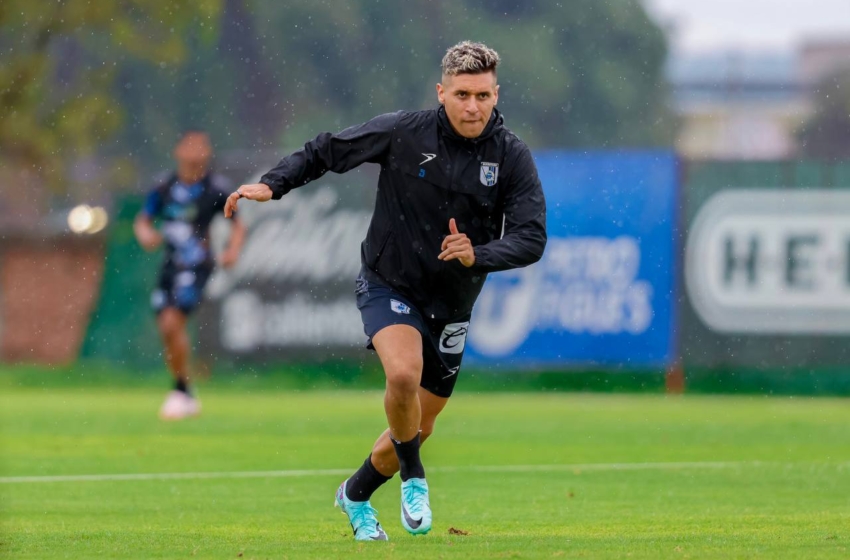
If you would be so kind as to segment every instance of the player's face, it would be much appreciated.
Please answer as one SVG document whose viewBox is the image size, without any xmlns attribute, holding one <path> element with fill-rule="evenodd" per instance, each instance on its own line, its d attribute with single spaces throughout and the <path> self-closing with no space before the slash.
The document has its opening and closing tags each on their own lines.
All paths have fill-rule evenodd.
<svg viewBox="0 0 850 560">
<path fill-rule="evenodd" d="M 476 138 L 481 134 L 488 123 L 497 100 L 499 87 L 496 83 L 496 75 L 492 72 L 478 74 L 460 74 L 453 76 L 443 76 L 442 83 L 437 84 L 437 90 L 439 102 L 444 105 L 449 121 L 457 133 L 466 138 Z"/>
<path fill-rule="evenodd" d="M 212 154 L 212 148 L 208 136 L 203 133 L 190 132 L 183 137 L 174 149 L 174 156 L 177 162 L 178 177 L 181 181 L 192 183 L 199 181 L 206 175 Z"/>
</svg>

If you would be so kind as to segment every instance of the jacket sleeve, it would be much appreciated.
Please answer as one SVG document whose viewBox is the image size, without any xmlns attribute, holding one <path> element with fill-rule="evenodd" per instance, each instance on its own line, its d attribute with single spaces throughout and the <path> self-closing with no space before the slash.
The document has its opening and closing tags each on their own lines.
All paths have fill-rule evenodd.
<svg viewBox="0 0 850 560">
<path fill-rule="evenodd" d="M 326 133 L 319 134 L 314 140 L 307 142 L 303 148 L 282 159 L 277 166 L 261 177 L 260 182 L 269 186 L 273 193 L 272 199 L 279 199 L 291 190 L 319 178 L 327 172 L 343 173 L 355 168 L 363 163 L 380 163 L 388 152 L 393 132 L 402 113 L 398 112 L 378 116 L 367 122 L 346 129 L 336 134 Z"/>
<path fill-rule="evenodd" d="M 520 143 L 516 151 L 514 162 L 510 164 L 512 170 L 505 193 L 504 206 L 504 226 L 502 238 L 474 247 L 475 259 L 473 270 L 487 273 L 524 267 L 539 261 L 542 256 L 547 241 L 546 224 L 546 208 L 544 195 L 535 164 L 529 150 L 524 144 Z"/>
</svg>

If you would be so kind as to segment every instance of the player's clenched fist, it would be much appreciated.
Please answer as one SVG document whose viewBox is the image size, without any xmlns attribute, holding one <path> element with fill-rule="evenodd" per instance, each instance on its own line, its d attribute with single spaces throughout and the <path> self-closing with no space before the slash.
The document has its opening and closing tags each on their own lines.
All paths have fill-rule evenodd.
<svg viewBox="0 0 850 560">
<path fill-rule="evenodd" d="M 451 218 L 449 224 L 450 234 L 443 240 L 441 248 L 442 252 L 438 257 L 438 259 L 445 261 L 458 259 L 463 266 L 470 267 L 475 263 L 475 256 L 473 247 L 471 241 L 465 234 L 458 231 L 456 224 L 455 219 Z"/>
<path fill-rule="evenodd" d="M 224 214 L 226 218 L 230 218 L 237 209 L 238 199 L 243 198 L 260 202 L 265 202 L 271 199 L 273 193 L 268 185 L 261 183 L 243 185 L 230 195 L 227 200 L 224 209 Z"/>
</svg>

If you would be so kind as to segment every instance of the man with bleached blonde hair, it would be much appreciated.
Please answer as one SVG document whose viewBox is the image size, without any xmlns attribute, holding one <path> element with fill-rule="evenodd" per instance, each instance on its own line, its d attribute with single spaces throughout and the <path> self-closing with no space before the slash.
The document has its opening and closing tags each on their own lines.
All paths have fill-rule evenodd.
<svg viewBox="0 0 850 560">
<path fill-rule="evenodd" d="M 495 108 L 499 93 L 496 71 L 500 58 L 496 52 L 481 43 L 463 42 L 449 48 L 442 62 L 442 79 L 436 86 L 439 108 L 385 114 L 336 134 L 323 133 L 283 160 L 255 184 L 243 185 L 229 196 L 224 215 L 230 216 L 241 198 L 262 202 L 278 198 L 330 171 L 343 173 L 367 162 L 381 165 L 375 211 L 361 250 L 362 268 L 354 289 L 370 348 L 377 351 L 386 375 L 385 411 L 389 427 L 378 439 L 365 463 L 338 488 L 336 503 L 348 515 L 356 540 L 388 540 L 369 501 L 372 493 L 399 471 L 402 482 L 401 523 L 410 534 L 426 534 L 433 526 L 428 486 L 420 456 L 420 444 L 432 434 L 436 418 L 448 403 L 459 374 L 472 309 L 488 273 L 526 266 L 540 260 L 546 243 L 545 202 L 532 155 L 524 143 L 504 126 L 502 116 Z"/>
</svg>

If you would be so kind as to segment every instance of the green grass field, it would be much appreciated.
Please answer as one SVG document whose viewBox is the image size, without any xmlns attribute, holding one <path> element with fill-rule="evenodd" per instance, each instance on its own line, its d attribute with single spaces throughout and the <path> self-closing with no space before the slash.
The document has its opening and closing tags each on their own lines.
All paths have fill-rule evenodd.
<svg viewBox="0 0 850 560">
<path fill-rule="evenodd" d="M 376 558 L 850 558 L 850 402 L 838 399 L 637 395 L 457 393 L 423 452 L 432 490 L 434 529 L 427 537 L 408 537 L 399 524 L 397 477 L 373 498 L 391 542 L 355 544 L 344 517 L 332 505 L 334 492 L 346 472 L 361 463 L 375 436 L 383 429 L 381 394 L 376 391 L 287 391 L 263 383 L 235 388 L 216 381 L 203 388 L 204 415 L 187 423 L 165 424 L 155 418 L 164 391 L 145 384 L 128 387 L 21 384 L 7 376 L 1 388 L 0 556 L 11 558 L 331 558 L 357 556 Z M 186 478 L 66 478 L 78 475 L 127 475 L 147 473 L 186 473 Z"/>
</svg>

